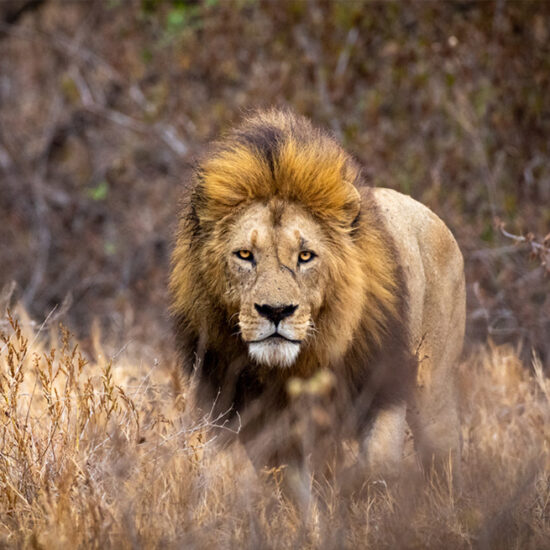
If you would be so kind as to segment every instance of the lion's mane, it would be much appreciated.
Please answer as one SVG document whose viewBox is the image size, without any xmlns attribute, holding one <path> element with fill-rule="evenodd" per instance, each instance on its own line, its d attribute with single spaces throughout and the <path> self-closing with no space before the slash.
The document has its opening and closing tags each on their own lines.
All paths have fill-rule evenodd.
<svg viewBox="0 0 550 550">
<path fill-rule="evenodd" d="M 232 407 L 237 411 L 259 396 L 277 393 L 276 401 L 281 405 L 286 400 L 284 386 L 290 376 L 308 377 L 321 368 L 331 369 L 351 397 L 360 395 L 365 408 L 371 400 L 400 398 L 411 376 L 407 329 L 403 322 L 407 301 L 403 276 L 392 241 L 384 227 L 371 192 L 363 183 L 359 166 L 332 137 L 314 128 L 306 119 L 285 111 L 273 110 L 254 115 L 216 144 L 198 161 L 184 206 L 173 254 L 170 287 L 177 340 L 187 372 L 195 372 L 201 388 L 212 397 L 218 395 L 219 405 Z M 223 298 L 227 290 L 224 257 L 225 235 L 235 216 L 254 201 L 267 201 L 274 198 L 303 205 L 319 223 L 330 246 L 330 289 L 316 323 L 316 334 L 304 347 L 296 363 L 288 369 L 271 369 L 250 364 L 235 325 L 235 311 L 225 305 Z"/>
</svg>

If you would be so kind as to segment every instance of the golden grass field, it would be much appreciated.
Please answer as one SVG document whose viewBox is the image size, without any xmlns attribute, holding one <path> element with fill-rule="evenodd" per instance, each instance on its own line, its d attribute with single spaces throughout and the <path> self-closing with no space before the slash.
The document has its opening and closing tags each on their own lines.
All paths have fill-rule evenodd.
<svg viewBox="0 0 550 550">
<path fill-rule="evenodd" d="M 471 353 L 459 366 L 464 451 L 460 493 L 444 478 L 421 479 L 410 449 L 400 482 L 368 484 L 358 480 L 356 491 L 339 492 L 337 478 L 314 483 L 309 510 L 299 510 L 283 498 L 278 487 L 278 471 L 258 476 L 237 444 L 224 450 L 217 446 L 215 433 L 207 429 L 216 419 L 195 417 L 187 388 L 169 351 L 156 361 L 152 349 L 117 350 L 112 359 L 97 330 L 92 336 L 94 349 L 86 359 L 66 329 L 33 323 L 21 309 L 1 319 L 0 366 L 0 547 L 57 548 L 548 548 L 550 537 L 550 385 L 536 357 L 529 366 L 521 363 L 515 349 L 488 344 Z"/>
</svg>

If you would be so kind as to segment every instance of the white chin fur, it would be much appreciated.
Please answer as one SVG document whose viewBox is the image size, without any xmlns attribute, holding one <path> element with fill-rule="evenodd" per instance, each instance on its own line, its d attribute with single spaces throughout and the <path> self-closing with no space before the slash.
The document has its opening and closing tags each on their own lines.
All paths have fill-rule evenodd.
<svg viewBox="0 0 550 550">
<path fill-rule="evenodd" d="M 267 342 L 252 343 L 248 345 L 249 356 L 258 363 L 274 367 L 289 367 L 295 362 L 300 350 L 300 344 L 290 342 L 286 341 L 274 342 L 267 341 Z"/>
</svg>

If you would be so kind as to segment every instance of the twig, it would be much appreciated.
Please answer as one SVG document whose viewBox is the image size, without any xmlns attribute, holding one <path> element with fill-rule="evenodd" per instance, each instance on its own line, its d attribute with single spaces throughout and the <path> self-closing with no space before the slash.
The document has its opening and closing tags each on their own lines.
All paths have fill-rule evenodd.
<svg viewBox="0 0 550 550">
<path fill-rule="evenodd" d="M 339 56 L 334 74 L 335 80 L 340 80 L 346 72 L 350 57 L 351 51 L 357 40 L 359 36 L 359 31 L 357 27 L 352 27 L 349 31 L 347 35 L 345 44 Z"/>
<path fill-rule="evenodd" d="M 0 167 L 6 172 L 10 171 L 13 165 L 13 162 L 7 150 L 0 144 Z"/>
<path fill-rule="evenodd" d="M 23 297 L 23 301 L 28 307 L 31 304 L 38 290 L 42 284 L 48 266 L 51 244 L 51 234 L 47 220 L 48 208 L 44 195 L 44 182 L 46 174 L 48 162 L 48 155 L 44 154 L 37 169 L 30 179 L 33 201 L 36 215 L 35 224 L 35 232 L 38 244 L 36 254 L 36 262 L 34 266 L 30 282 L 25 290 Z M 54 131 L 57 126 L 57 122 L 62 113 L 62 102 L 57 95 L 52 101 L 50 121 L 46 126 L 47 129 L 44 136 L 45 149 L 46 151 L 53 138 Z"/>
<path fill-rule="evenodd" d="M 468 259 L 480 259 L 493 258 L 510 254 L 517 252 L 522 250 L 517 246 L 523 244 L 521 243 L 494 248 L 486 248 L 475 250 L 467 255 Z"/>
<path fill-rule="evenodd" d="M 509 232 L 505 229 L 505 224 L 499 218 L 495 218 L 495 225 L 500 230 L 501 234 L 507 238 L 512 239 L 517 244 L 528 244 L 531 250 L 531 256 L 534 258 L 538 258 L 546 273 L 550 274 L 550 233 L 545 236 L 542 243 L 536 241 L 534 234 L 530 232 L 525 235 L 516 235 Z"/>
<path fill-rule="evenodd" d="M 0 291 L 0 315 L 4 316 L 12 301 L 15 290 L 17 286 L 17 282 L 13 280 L 5 285 Z"/>
</svg>

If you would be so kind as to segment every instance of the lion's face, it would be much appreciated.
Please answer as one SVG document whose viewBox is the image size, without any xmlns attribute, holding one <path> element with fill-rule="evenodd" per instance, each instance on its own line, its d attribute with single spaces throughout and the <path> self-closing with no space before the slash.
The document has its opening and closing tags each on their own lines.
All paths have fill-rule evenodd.
<svg viewBox="0 0 550 550">
<path fill-rule="evenodd" d="M 268 205 L 257 203 L 247 208 L 232 224 L 227 242 L 226 257 L 229 275 L 229 299 L 238 311 L 238 323 L 241 337 L 248 347 L 249 356 L 258 363 L 270 366 L 287 367 L 295 362 L 304 343 L 315 331 L 314 320 L 323 302 L 326 280 L 325 247 L 320 226 L 304 209 L 297 205 L 271 201 Z"/>
</svg>

